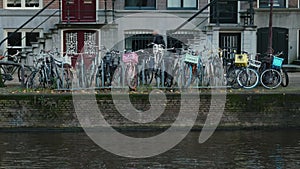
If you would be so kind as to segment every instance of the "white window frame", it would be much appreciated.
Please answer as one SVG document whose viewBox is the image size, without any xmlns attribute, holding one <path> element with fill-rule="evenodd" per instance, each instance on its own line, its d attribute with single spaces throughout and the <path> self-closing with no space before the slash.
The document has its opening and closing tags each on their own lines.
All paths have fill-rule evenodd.
<svg viewBox="0 0 300 169">
<path fill-rule="evenodd" d="M 8 2 L 8 0 L 3 0 L 3 8 L 8 9 L 41 9 L 43 6 L 43 0 L 36 0 L 39 2 L 39 6 L 37 7 L 26 7 L 26 3 L 24 2 L 27 0 L 21 0 L 21 7 L 9 7 L 7 6 Z"/>
<path fill-rule="evenodd" d="M 300 59 L 300 29 L 298 29 L 297 32 L 297 58 L 295 59 Z"/>
<path fill-rule="evenodd" d="M 257 0 L 257 8 L 260 8 L 259 3 L 260 5 L 260 0 Z M 286 0 L 285 8 L 288 8 L 288 1 L 290 0 Z M 299 7 L 299 2 L 298 5 Z"/>
<path fill-rule="evenodd" d="M 18 48 L 24 48 L 29 46 L 26 46 L 26 36 L 25 38 L 21 40 L 21 46 L 8 46 L 8 40 L 6 41 L 5 46 L 7 48 L 13 48 L 11 49 Z M 26 34 L 27 33 L 31 32 L 33 30 L 29 29 L 22 29 L 17 32 L 21 32 L 21 38 L 23 38 Z M 16 30 L 14 29 L 5 29 L 4 32 L 4 37 L 8 37 L 8 33 L 10 32 L 14 32 Z M 42 37 L 43 34 L 42 29 L 37 29 L 32 32 L 34 33 L 39 33 L 39 37 Z"/>
<path fill-rule="evenodd" d="M 184 3 L 183 1 L 185 0 L 180 0 L 180 7 L 169 7 L 169 5 L 168 0 L 166 0 L 167 2 L 167 9 L 173 9 L 186 10 L 195 9 L 199 9 L 199 0 L 196 0 L 196 6 L 194 7 L 186 7 L 182 6 L 185 4 Z"/>
</svg>

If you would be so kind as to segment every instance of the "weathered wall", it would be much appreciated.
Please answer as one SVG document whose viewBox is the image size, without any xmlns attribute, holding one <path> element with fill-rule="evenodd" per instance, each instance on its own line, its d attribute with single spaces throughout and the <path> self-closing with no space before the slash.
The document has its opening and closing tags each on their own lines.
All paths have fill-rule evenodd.
<svg viewBox="0 0 300 169">
<path fill-rule="evenodd" d="M 231 94 L 226 96 L 226 103 L 225 110 L 219 128 L 226 129 L 259 128 L 289 128 L 300 127 L 300 94 Z M 75 112 L 72 99 L 72 95 L 0 95 L 0 129 L 7 129 L 15 128 L 28 129 L 33 128 L 66 129 L 74 128 L 81 129 Z M 167 95 L 168 100 L 165 112 L 156 120 L 144 126 L 130 121 L 126 119 L 117 112 L 114 106 L 110 95 L 97 95 L 98 104 L 106 120 L 113 126 L 125 129 L 147 128 L 152 129 L 157 129 L 170 126 L 175 120 L 178 114 L 178 110 L 180 106 L 180 95 Z M 211 105 L 211 96 L 201 94 L 200 100 L 201 100 L 198 118 L 194 127 L 196 129 L 201 129 L 211 106 L 218 109 L 218 101 L 215 105 Z M 131 95 L 131 103 L 138 109 L 146 111 L 149 107 L 148 95 Z M 197 105 L 191 101 L 190 106 Z"/>
</svg>

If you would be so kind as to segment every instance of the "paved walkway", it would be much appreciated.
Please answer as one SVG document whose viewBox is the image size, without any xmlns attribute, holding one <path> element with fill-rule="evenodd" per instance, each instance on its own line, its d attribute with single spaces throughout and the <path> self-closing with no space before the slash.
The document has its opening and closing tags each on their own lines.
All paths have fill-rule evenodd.
<svg viewBox="0 0 300 169">
<path fill-rule="evenodd" d="M 289 86 L 284 88 L 280 86 L 280 87 L 271 90 L 263 88 L 262 86 L 259 86 L 253 89 L 227 89 L 226 92 L 231 93 L 300 93 L 300 72 L 293 72 L 289 73 Z M 0 94 L 7 94 L 34 93 L 50 93 L 57 94 L 64 93 L 66 92 L 58 91 L 52 91 L 48 89 L 46 89 L 39 91 L 26 90 L 26 88 L 21 87 L 20 82 L 16 81 L 18 80 L 14 80 L 12 81 L 6 82 L 7 87 L 0 88 Z M 99 93 L 107 93 L 107 91 L 99 91 Z M 208 91 L 206 90 L 204 89 L 204 91 Z M 134 93 L 138 93 L 140 92 L 136 92 Z"/>
</svg>

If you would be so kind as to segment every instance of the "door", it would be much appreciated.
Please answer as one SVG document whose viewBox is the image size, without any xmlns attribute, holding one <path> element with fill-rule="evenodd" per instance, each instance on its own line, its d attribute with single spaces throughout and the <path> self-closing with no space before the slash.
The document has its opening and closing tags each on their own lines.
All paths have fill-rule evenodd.
<svg viewBox="0 0 300 169">
<path fill-rule="evenodd" d="M 67 22 L 95 22 L 96 20 L 96 0 L 62 0 L 62 21 Z"/>
<path fill-rule="evenodd" d="M 273 46 L 272 47 L 274 51 L 274 55 L 275 54 L 278 52 L 279 52 L 283 51 L 284 55 L 280 57 L 284 58 L 284 64 L 287 64 L 288 62 L 288 29 L 284 28 L 282 28 L 274 27 L 272 33 L 273 31 L 273 38 L 272 42 Z M 266 53 L 268 48 L 268 28 L 259 28 L 257 34 L 257 52 L 260 53 Z"/>
<path fill-rule="evenodd" d="M 79 56 L 83 56 L 85 60 L 86 66 L 89 66 L 90 62 L 91 61 L 87 59 L 89 58 L 93 58 L 97 55 L 98 49 L 98 43 L 97 32 L 92 30 L 79 30 L 77 31 L 72 30 L 68 31 L 64 31 L 64 52 L 68 52 L 67 53 L 72 56 L 72 65 L 74 68 L 77 59 Z"/>
</svg>

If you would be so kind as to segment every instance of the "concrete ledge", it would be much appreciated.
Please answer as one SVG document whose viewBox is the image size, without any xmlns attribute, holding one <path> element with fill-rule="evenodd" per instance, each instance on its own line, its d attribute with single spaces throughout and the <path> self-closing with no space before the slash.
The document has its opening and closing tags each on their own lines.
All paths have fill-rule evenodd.
<svg viewBox="0 0 300 169">
<path fill-rule="evenodd" d="M 43 94 L 16 94 L 14 95 L 0 95 L 0 131 L 4 131 L 11 130 L 18 131 L 22 130 L 27 131 L 82 131 L 81 125 L 80 125 L 75 111 L 71 94 L 58 95 L 52 94 L 45 95 Z M 294 93 L 279 94 L 281 93 L 255 94 L 243 93 L 245 94 L 227 94 L 225 107 L 221 121 L 218 127 L 219 130 L 244 129 L 263 129 L 286 128 L 300 128 L 300 94 Z M 98 106 L 107 122 L 118 130 L 144 130 L 142 131 L 164 130 L 168 128 L 176 119 L 178 115 L 180 106 L 180 94 L 167 94 L 167 103 L 164 113 L 158 118 L 152 122 L 144 124 L 140 124 L 130 121 L 122 116 L 115 108 L 114 103 L 110 94 L 96 95 Z M 211 93 L 200 94 L 200 104 L 193 100 L 189 101 L 189 107 L 200 106 L 197 120 L 193 126 L 193 130 L 201 130 L 204 124 L 211 107 L 218 111 L 223 111 L 218 105 L 218 99 L 212 100 Z M 134 94 L 130 96 L 131 102 L 135 108 L 144 111 L 149 109 L 150 105 L 147 94 Z M 123 106 L 128 106 L 125 101 Z M 178 126 L 179 129 L 186 126 Z M 87 106 L 87 113 L 90 111 Z M 123 96 L 118 98 L 122 100 Z M 94 127 L 91 123 L 90 127 Z M 91 119 L 98 120 L 92 117 Z"/>
</svg>

